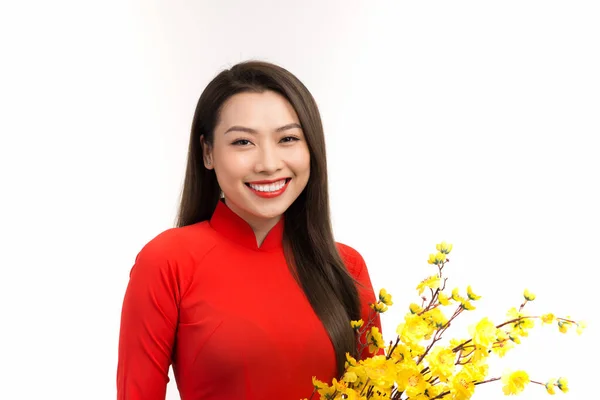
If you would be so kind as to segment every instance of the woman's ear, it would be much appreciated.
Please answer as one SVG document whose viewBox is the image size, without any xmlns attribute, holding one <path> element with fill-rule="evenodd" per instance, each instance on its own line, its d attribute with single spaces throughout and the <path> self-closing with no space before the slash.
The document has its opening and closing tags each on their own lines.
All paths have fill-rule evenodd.
<svg viewBox="0 0 600 400">
<path fill-rule="evenodd" d="M 203 161 L 205 168 L 209 169 L 209 170 L 214 168 L 213 163 L 212 150 L 210 146 L 204 139 L 204 135 L 200 135 L 200 142 L 202 150 Z"/>
</svg>

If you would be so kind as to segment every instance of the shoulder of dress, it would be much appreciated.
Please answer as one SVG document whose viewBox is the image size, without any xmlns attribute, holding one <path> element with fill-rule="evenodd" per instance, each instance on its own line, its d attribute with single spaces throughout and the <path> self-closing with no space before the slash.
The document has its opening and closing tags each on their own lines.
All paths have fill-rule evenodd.
<svg viewBox="0 0 600 400">
<path fill-rule="evenodd" d="M 349 245 L 338 242 L 336 242 L 337 247 L 343 262 L 350 273 L 355 276 L 359 274 L 362 270 L 364 268 L 365 262 L 361 254 L 355 249 Z"/>
<path fill-rule="evenodd" d="M 142 255 L 163 259 L 167 261 L 175 262 L 185 260 L 201 258 L 211 250 L 216 244 L 216 238 L 213 230 L 207 221 L 203 221 L 198 223 L 182 227 L 176 227 L 167 229 L 159 233 L 145 244 L 138 254 L 138 258 Z"/>
</svg>

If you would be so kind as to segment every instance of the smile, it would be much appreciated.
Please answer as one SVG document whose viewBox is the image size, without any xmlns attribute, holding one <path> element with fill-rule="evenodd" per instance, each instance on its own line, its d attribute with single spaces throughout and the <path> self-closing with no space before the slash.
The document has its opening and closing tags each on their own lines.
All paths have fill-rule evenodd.
<svg viewBox="0 0 600 400">
<path fill-rule="evenodd" d="M 292 178 L 286 178 L 281 180 L 269 183 L 263 184 L 265 183 L 245 183 L 246 186 L 255 194 L 261 197 L 266 198 L 271 198 L 276 197 L 284 193 L 288 185 Z"/>
</svg>

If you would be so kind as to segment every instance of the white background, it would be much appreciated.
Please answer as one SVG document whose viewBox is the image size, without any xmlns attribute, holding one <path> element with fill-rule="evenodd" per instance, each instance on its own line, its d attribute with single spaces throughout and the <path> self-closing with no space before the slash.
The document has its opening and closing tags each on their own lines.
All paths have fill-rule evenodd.
<svg viewBox="0 0 600 400">
<path fill-rule="evenodd" d="M 447 268 L 450 287 L 471 285 L 481 297 L 477 310 L 462 316 L 447 336 L 463 337 L 468 325 L 487 315 L 500 323 L 507 308 L 519 305 L 526 287 L 537 294 L 531 313 L 551 312 L 589 321 L 584 335 L 561 335 L 555 328 L 541 327 L 504 359 L 492 361 L 492 373 L 508 367 L 525 369 L 537 381 L 567 375 L 572 391 L 556 398 L 584 399 L 597 397 L 598 319 L 595 275 L 600 264 L 599 157 L 600 101 L 600 7 L 596 1 L 429 1 L 425 2 L 381 1 L 119 1 L 3 2 L 0 8 L 0 168 L 0 266 L 1 326 L 0 399 L 114 399 L 120 307 L 134 257 L 146 241 L 173 224 L 183 175 L 190 127 L 196 102 L 205 85 L 222 69 L 249 57 L 279 63 L 297 75 L 310 89 L 320 105 L 326 133 L 333 220 L 337 239 L 356 248 L 366 258 L 375 288 L 387 287 L 397 303 L 384 318 L 384 336 L 390 341 L 410 302 L 416 301 L 416 283 L 434 271 L 425 261 L 442 239 L 455 245 Z M 501 399 L 500 382 L 478 387 L 475 399 Z M 532 399 L 548 398 L 542 386 L 530 385 L 522 397 Z M 168 399 L 178 399 L 175 384 L 168 385 Z"/>
</svg>

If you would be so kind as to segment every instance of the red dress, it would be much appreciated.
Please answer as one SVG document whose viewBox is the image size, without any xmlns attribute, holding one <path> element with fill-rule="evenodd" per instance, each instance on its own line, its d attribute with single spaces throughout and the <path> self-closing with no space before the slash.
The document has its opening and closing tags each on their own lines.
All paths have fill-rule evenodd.
<svg viewBox="0 0 600 400">
<path fill-rule="evenodd" d="M 336 374 L 334 351 L 328 335 L 302 291 L 288 270 L 282 247 L 283 218 L 269 233 L 259 248 L 251 227 L 220 200 L 210 220 L 184 227 L 166 230 L 149 242 L 140 252 L 131 271 L 122 309 L 117 370 L 117 396 L 119 400 L 164 400 L 171 364 L 181 400 L 272 399 L 296 400 L 310 396 L 313 390 L 312 376 L 329 383 Z M 369 313 L 368 303 L 376 301 L 365 262 L 357 251 L 346 245 L 338 244 L 338 249 L 348 269 L 368 289 L 359 291 L 362 303 L 362 318 L 366 323 Z M 378 317 L 375 324 L 381 329 Z"/>
</svg>

